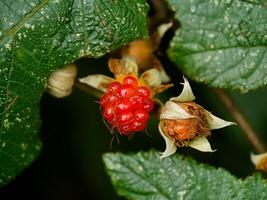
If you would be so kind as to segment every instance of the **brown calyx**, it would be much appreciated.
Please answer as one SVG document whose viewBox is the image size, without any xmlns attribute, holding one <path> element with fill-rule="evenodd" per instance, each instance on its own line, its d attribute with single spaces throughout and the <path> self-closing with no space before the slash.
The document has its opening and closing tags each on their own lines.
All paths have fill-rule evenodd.
<svg viewBox="0 0 267 200">
<path fill-rule="evenodd" d="M 166 119 L 162 120 L 162 128 L 165 134 L 167 134 L 172 138 L 174 139 L 178 147 L 179 146 L 186 146 L 189 141 L 200 135 L 206 136 L 210 135 L 210 130 L 209 130 L 207 121 L 204 109 L 196 103 L 192 102 L 179 103 L 175 102 L 179 105 L 186 111 L 193 116 L 195 116 L 195 118 L 184 119 L 178 120 L 174 120 Z"/>
</svg>

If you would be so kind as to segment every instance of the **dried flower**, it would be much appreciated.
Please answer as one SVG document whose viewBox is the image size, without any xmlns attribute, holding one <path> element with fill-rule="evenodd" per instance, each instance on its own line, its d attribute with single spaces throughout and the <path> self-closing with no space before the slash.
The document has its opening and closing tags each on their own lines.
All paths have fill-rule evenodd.
<svg viewBox="0 0 267 200">
<path fill-rule="evenodd" d="M 184 77 L 183 89 L 181 94 L 177 97 L 170 98 L 164 106 L 161 111 L 159 129 L 160 133 L 164 139 L 166 143 L 166 150 L 162 154 L 161 158 L 164 158 L 174 153 L 177 149 L 177 147 L 181 147 L 188 146 L 204 152 L 213 152 L 209 143 L 206 137 L 210 135 L 210 130 L 222 128 L 231 125 L 236 124 L 233 122 L 229 122 L 221 119 L 213 115 L 199 105 L 194 102 L 195 98 L 190 86 L 188 80 Z"/>
<path fill-rule="evenodd" d="M 259 170 L 267 172 L 267 152 L 260 154 L 253 154 L 252 152 L 251 156 L 251 160 L 252 162 L 255 166 L 257 170 Z"/>
</svg>

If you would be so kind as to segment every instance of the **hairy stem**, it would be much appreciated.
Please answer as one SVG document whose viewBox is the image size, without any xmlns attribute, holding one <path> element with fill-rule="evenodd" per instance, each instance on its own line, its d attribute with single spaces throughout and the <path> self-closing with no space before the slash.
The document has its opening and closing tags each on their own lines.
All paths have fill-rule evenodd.
<svg viewBox="0 0 267 200">
<path fill-rule="evenodd" d="M 242 113 L 234 101 L 231 96 L 230 96 L 224 91 L 220 89 L 214 89 L 215 92 L 228 110 L 232 115 L 240 127 L 242 129 L 244 134 L 249 142 L 253 147 L 257 153 L 263 153 L 267 151 L 265 145 L 260 141 L 262 141 L 259 137 L 257 133 L 253 129 L 250 123 L 249 122 Z"/>
<path fill-rule="evenodd" d="M 96 89 L 85 84 L 81 83 L 78 81 L 76 81 L 74 85 L 75 88 L 77 88 L 82 91 L 86 93 L 96 97 L 99 98 L 103 95 L 103 93 Z"/>
</svg>

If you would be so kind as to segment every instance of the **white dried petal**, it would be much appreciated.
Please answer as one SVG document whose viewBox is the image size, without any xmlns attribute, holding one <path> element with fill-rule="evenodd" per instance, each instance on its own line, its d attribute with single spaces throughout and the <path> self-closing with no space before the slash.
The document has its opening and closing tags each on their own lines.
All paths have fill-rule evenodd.
<svg viewBox="0 0 267 200">
<path fill-rule="evenodd" d="M 195 116 L 191 115 L 185 111 L 182 107 L 174 102 L 170 101 L 167 101 L 165 105 L 163 107 L 160 115 L 160 119 L 168 119 L 175 120 L 184 119 L 195 118 Z"/>
<path fill-rule="evenodd" d="M 188 81 L 185 77 L 183 77 L 184 81 L 184 83 L 180 83 L 184 85 L 183 89 L 180 95 L 176 97 L 173 97 L 169 100 L 173 101 L 182 102 L 190 102 L 195 100 L 195 97 L 193 93 L 190 85 Z"/>
<path fill-rule="evenodd" d="M 152 69 L 147 70 L 139 77 L 144 80 L 147 85 L 153 88 L 153 87 L 157 87 L 161 85 L 162 81 L 161 83 L 161 76 L 159 70 L 158 70 L 154 68 Z"/>
<path fill-rule="evenodd" d="M 160 25 L 157 30 L 160 38 L 162 38 L 167 31 L 172 27 L 173 23 L 171 22 L 167 23 L 165 23 Z"/>
<path fill-rule="evenodd" d="M 166 148 L 164 152 L 160 153 L 162 154 L 160 157 L 160 159 L 167 157 L 171 155 L 176 152 L 177 148 L 174 140 L 170 139 L 169 137 L 165 135 L 161 127 L 161 122 L 158 127 L 159 131 L 161 135 L 164 139 L 166 144 Z"/>
<path fill-rule="evenodd" d="M 190 147 L 198 150 L 204 152 L 213 152 L 216 150 L 212 150 L 212 149 L 209 142 L 206 137 L 202 136 L 199 136 L 197 137 L 188 143 L 188 147 L 189 145 Z"/>
<path fill-rule="evenodd" d="M 107 88 L 107 86 L 112 82 L 116 80 L 114 79 L 109 77 L 101 74 L 97 74 L 93 75 L 90 75 L 83 78 L 79 79 L 80 82 L 103 92 L 106 92 Z"/>
<path fill-rule="evenodd" d="M 258 166 L 262 160 L 262 159 L 266 159 L 267 157 L 267 152 L 265 153 L 259 154 L 255 154 L 251 153 L 250 157 L 252 162 L 255 166 Z"/>
<path fill-rule="evenodd" d="M 232 125 L 236 125 L 236 123 L 232 122 L 226 121 L 220 118 L 215 116 L 209 112 L 210 111 L 205 110 L 208 123 L 209 128 L 210 130 L 223 128 L 224 127 Z"/>
</svg>

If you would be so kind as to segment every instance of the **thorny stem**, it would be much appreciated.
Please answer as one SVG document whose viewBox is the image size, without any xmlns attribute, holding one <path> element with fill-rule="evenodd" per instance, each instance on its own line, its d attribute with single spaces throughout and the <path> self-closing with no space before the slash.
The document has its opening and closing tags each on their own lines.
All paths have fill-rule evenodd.
<svg viewBox="0 0 267 200">
<path fill-rule="evenodd" d="M 96 97 L 99 98 L 101 97 L 103 93 L 99 91 L 94 88 L 87 85 L 79 82 L 80 81 L 76 81 L 74 85 L 75 88 L 77 88 L 82 91 L 86 93 Z"/>
<path fill-rule="evenodd" d="M 244 134 L 249 142 L 254 148 L 257 152 L 258 153 L 263 153 L 267 151 L 265 146 L 261 141 L 261 140 L 258 136 L 258 135 L 253 129 L 250 123 L 249 122 L 242 113 L 234 101 L 231 96 L 230 96 L 224 91 L 220 89 L 215 89 L 214 91 L 223 103 L 228 110 L 232 115 L 240 127 L 243 131 Z"/>
</svg>

